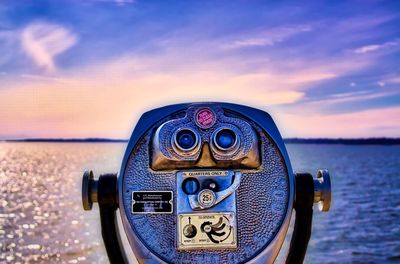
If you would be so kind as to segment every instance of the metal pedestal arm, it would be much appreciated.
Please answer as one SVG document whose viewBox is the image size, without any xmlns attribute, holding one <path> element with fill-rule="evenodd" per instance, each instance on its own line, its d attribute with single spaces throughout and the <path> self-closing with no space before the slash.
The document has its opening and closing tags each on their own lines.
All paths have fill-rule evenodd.
<svg viewBox="0 0 400 264">
<path fill-rule="evenodd" d="M 94 180 L 93 171 L 86 171 L 83 176 L 82 185 L 82 196 L 83 208 L 86 210 L 91 210 L 93 202 L 98 202 L 99 205 L 102 235 L 109 260 L 111 264 L 121 264 L 128 263 L 127 259 L 124 253 L 122 243 L 118 232 L 118 228 L 116 216 L 116 210 L 118 209 L 117 182 L 117 174 L 108 174 L 100 175 L 98 181 Z"/>
<path fill-rule="evenodd" d="M 312 175 L 308 173 L 296 173 L 296 197 L 294 207 L 296 212 L 295 219 L 294 229 L 286 262 L 288 264 L 298 264 L 303 263 L 311 233 L 312 228 L 313 206 L 314 203 L 319 203 L 319 210 L 325 212 L 330 209 L 331 199 L 331 185 L 329 173 L 327 170 L 319 170 L 317 174 L 317 179 L 314 179 Z"/>
</svg>

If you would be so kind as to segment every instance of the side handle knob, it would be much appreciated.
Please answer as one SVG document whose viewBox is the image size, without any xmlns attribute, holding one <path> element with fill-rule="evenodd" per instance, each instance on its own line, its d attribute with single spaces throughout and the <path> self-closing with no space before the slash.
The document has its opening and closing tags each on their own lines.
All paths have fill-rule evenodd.
<svg viewBox="0 0 400 264">
<path fill-rule="evenodd" d="M 94 202 L 98 202 L 97 190 L 98 185 L 98 181 L 94 180 L 94 176 L 92 171 L 91 170 L 89 171 L 85 171 L 83 175 L 82 182 L 82 203 L 84 210 L 91 210 Z"/>
<path fill-rule="evenodd" d="M 314 181 L 314 203 L 318 203 L 319 210 L 323 212 L 325 212 L 329 211 L 331 204 L 331 183 L 330 176 L 328 170 L 324 169 L 320 169 L 317 173 L 317 177 Z"/>
</svg>

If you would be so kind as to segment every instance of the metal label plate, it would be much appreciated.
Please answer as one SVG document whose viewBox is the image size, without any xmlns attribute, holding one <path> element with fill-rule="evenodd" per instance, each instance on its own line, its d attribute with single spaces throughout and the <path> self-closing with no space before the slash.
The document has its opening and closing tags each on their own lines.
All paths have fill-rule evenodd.
<svg viewBox="0 0 400 264">
<path fill-rule="evenodd" d="M 169 214 L 173 213 L 173 191 L 132 191 L 132 214 Z"/>
<path fill-rule="evenodd" d="M 227 176 L 229 175 L 229 171 L 218 171 L 214 170 L 206 171 L 196 170 L 192 170 L 194 171 L 182 171 L 182 176 L 185 177 L 210 177 L 223 176 Z"/>
<path fill-rule="evenodd" d="M 182 214 L 178 214 L 178 250 L 203 249 L 237 249 L 237 228 L 235 214 L 232 212 L 219 212 L 217 213 L 204 213 Z"/>
</svg>

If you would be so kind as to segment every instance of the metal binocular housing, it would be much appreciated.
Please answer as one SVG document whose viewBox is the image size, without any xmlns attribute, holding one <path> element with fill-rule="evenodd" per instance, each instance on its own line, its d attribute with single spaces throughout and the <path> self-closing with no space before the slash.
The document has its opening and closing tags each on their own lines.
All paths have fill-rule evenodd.
<svg viewBox="0 0 400 264">
<path fill-rule="evenodd" d="M 91 170 L 84 173 L 82 189 L 83 209 L 90 210 L 94 201 L 99 204 L 102 233 L 110 263 L 128 263 L 121 244 L 115 218 L 118 210 L 130 245 L 139 263 L 274 263 L 287 234 L 293 210 L 297 213 L 286 263 L 303 263 L 310 235 L 314 203 L 318 203 L 321 211 L 329 211 L 331 199 L 330 177 L 327 170 L 318 170 L 316 179 L 308 173 L 294 173 L 282 138 L 271 116 L 266 112 L 245 106 L 225 103 L 193 103 L 168 106 L 150 111 L 142 115 L 131 136 L 118 174 L 102 174 L 96 181 Z"/>
</svg>

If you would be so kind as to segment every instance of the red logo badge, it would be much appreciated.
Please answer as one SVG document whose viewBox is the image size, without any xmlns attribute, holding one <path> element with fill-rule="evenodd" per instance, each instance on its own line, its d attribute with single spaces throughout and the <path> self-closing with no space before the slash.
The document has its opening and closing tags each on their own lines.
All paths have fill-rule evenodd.
<svg viewBox="0 0 400 264">
<path fill-rule="evenodd" d="M 207 108 L 202 108 L 196 112 L 196 124 L 200 127 L 206 129 L 212 127 L 216 121 L 216 117 L 214 113 L 211 109 Z"/>
</svg>

